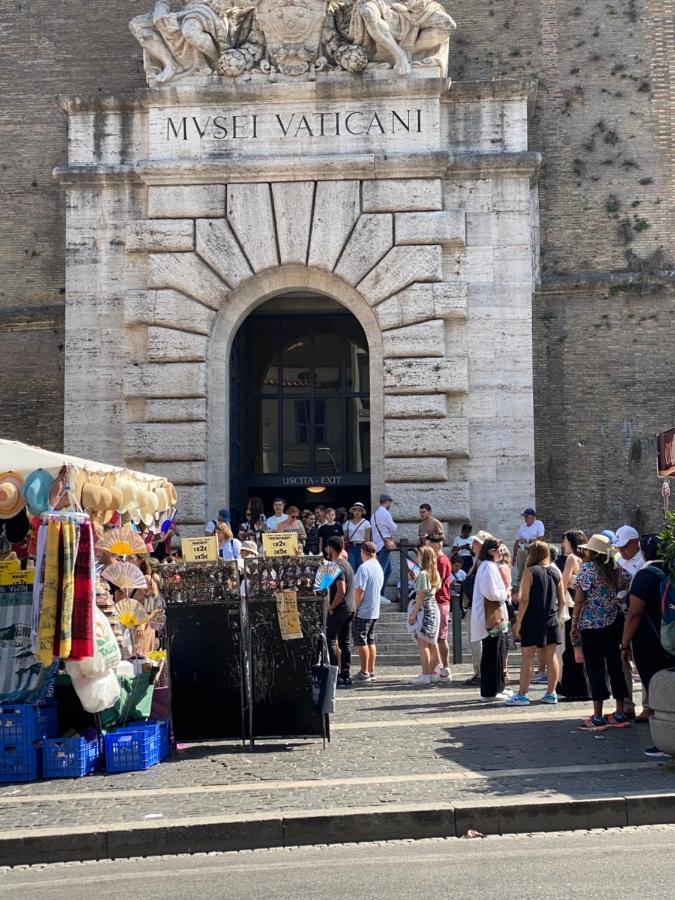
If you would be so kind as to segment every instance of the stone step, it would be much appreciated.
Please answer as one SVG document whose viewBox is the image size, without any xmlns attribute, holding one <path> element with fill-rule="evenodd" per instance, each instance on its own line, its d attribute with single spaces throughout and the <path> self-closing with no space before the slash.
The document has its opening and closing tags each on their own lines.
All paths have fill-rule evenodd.
<svg viewBox="0 0 675 900">
<path fill-rule="evenodd" d="M 413 656 L 399 655 L 380 655 L 378 652 L 377 663 L 378 665 L 414 667 L 415 666 L 419 668 L 420 664 L 419 653 Z"/>
</svg>

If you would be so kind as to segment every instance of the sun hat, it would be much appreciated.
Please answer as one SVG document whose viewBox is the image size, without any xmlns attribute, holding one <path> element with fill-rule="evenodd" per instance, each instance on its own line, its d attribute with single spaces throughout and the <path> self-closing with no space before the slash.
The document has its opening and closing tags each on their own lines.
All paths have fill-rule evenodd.
<svg viewBox="0 0 675 900">
<path fill-rule="evenodd" d="M 594 534 L 586 544 L 581 544 L 578 549 L 587 549 L 600 555 L 604 555 L 609 560 L 613 554 L 613 547 L 611 541 L 605 536 L 601 534 Z"/>
<path fill-rule="evenodd" d="M 15 472 L 8 471 L 0 474 L 0 519 L 11 519 L 21 511 L 25 505 L 25 501 L 22 493 L 23 479 Z"/>
<path fill-rule="evenodd" d="M 521 515 L 524 517 L 531 516 L 536 516 L 536 513 L 534 509 L 530 507 L 529 507 L 525 509 Z"/>
<path fill-rule="evenodd" d="M 621 548 L 627 545 L 631 540 L 639 540 L 640 538 L 639 532 L 633 527 L 628 525 L 623 525 L 617 529 L 615 537 L 614 544 L 617 548 Z"/>
<path fill-rule="evenodd" d="M 54 480 L 53 475 L 41 468 L 34 471 L 28 475 L 23 484 L 22 493 L 27 505 L 29 511 L 31 515 L 40 515 L 49 509 L 49 493 Z"/>
<path fill-rule="evenodd" d="M 247 552 L 254 556 L 258 556 L 258 551 L 256 543 L 253 541 L 245 541 L 241 543 L 240 553 Z"/>
<path fill-rule="evenodd" d="M 365 512 L 366 508 L 364 504 L 362 502 L 358 501 L 351 506 L 349 511 L 351 512 L 356 508 L 358 508 Z"/>
<path fill-rule="evenodd" d="M 471 542 L 477 542 L 482 545 L 485 541 L 489 539 L 493 539 L 493 535 L 488 532 L 484 530 L 480 530 L 474 535 L 470 536 Z"/>
</svg>

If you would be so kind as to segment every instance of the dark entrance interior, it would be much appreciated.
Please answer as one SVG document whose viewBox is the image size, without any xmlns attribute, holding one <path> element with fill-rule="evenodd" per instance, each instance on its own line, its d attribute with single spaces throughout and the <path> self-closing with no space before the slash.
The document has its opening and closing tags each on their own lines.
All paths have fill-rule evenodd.
<svg viewBox="0 0 675 900">
<path fill-rule="evenodd" d="M 230 500 L 234 521 L 242 519 L 249 496 L 260 496 L 268 512 L 276 495 L 303 508 L 321 503 L 347 507 L 357 499 L 368 505 L 370 494 L 370 420 L 368 348 L 365 333 L 356 318 L 334 301 L 315 294 L 295 292 L 278 296 L 261 305 L 243 324 L 233 344 L 230 363 L 231 382 L 230 387 Z"/>
</svg>

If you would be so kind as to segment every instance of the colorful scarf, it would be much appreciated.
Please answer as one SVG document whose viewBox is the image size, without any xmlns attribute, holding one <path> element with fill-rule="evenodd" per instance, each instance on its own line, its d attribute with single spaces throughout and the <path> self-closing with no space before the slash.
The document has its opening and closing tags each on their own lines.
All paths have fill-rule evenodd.
<svg viewBox="0 0 675 900">
<path fill-rule="evenodd" d="M 57 632 L 55 636 L 54 655 L 65 659 L 71 656 L 74 594 L 75 581 L 74 572 L 77 530 L 73 522 L 63 522 L 61 526 L 61 535 L 59 559 L 60 591 L 60 604 L 58 608 L 60 616 L 57 622 Z"/>
<path fill-rule="evenodd" d="M 50 521 L 47 526 L 47 534 L 44 573 L 39 622 L 37 633 L 36 659 L 44 666 L 50 666 L 53 660 L 59 586 L 60 526 L 57 521 Z"/>
<path fill-rule="evenodd" d="M 72 646 L 70 658 L 76 660 L 93 657 L 95 652 L 94 641 L 95 570 L 94 548 L 91 523 L 83 523 L 80 527 L 79 544 L 75 561 L 74 575 L 75 579 L 72 618 Z"/>
</svg>

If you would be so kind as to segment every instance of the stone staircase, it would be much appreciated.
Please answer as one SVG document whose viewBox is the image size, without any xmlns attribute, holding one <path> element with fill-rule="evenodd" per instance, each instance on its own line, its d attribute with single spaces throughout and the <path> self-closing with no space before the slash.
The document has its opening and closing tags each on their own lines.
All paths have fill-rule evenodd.
<svg viewBox="0 0 675 900">
<path fill-rule="evenodd" d="M 419 654 L 417 645 L 412 636 L 406 631 L 407 614 L 399 610 L 398 602 L 381 606 L 380 614 L 375 633 L 377 648 L 377 665 L 404 666 L 419 666 Z"/>
</svg>

